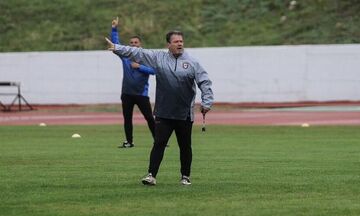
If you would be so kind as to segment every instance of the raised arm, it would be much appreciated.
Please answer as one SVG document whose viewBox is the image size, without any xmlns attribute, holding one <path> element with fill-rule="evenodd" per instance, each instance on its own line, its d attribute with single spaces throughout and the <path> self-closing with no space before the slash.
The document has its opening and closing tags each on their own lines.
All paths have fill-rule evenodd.
<svg viewBox="0 0 360 216">
<path fill-rule="evenodd" d="M 120 45 L 122 44 L 115 44 L 107 38 L 105 38 L 108 44 L 108 50 L 112 51 L 116 54 L 120 56 L 122 56 L 133 59 L 143 64 L 147 65 L 151 67 L 156 68 L 157 60 L 158 56 L 163 52 L 159 51 L 151 50 L 140 48 L 135 47 Z"/>
<path fill-rule="evenodd" d="M 118 34 L 118 30 L 117 29 L 119 21 L 118 20 L 118 16 L 116 19 L 112 20 L 112 26 L 111 35 L 110 33 L 112 43 L 116 44 L 120 44 L 120 38 Z"/>
</svg>

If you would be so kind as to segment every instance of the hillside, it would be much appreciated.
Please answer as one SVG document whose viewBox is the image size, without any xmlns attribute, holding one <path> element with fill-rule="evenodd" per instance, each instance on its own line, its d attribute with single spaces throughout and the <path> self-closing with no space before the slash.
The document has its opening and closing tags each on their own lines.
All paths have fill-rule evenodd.
<svg viewBox="0 0 360 216">
<path fill-rule="evenodd" d="M 114 17 L 119 16 L 121 25 L 121 35 L 124 42 L 132 35 L 137 34 L 143 37 L 145 48 L 161 48 L 165 46 L 164 34 L 169 30 L 176 29 L 184 31 L 186 38 L 186 47 L 206 47 L 260 45 L 301 44 L 329 44 L 360 43 L 360 0 L 298 0 L 294 6 L 291 1 L 275 0 L 264 0 L 260 1 L 248 0 L 193 0 L 189 1 L 179 0 L 162 0 L 156 1 L 138 0 L 134 1 L 108 0 L 0 0 L 0 52 L 19 51 L 49 51 L 72 50 L 103 50 L 106 45 L 103 39 L 109 33 L 111 20 Z"/>
</svg>

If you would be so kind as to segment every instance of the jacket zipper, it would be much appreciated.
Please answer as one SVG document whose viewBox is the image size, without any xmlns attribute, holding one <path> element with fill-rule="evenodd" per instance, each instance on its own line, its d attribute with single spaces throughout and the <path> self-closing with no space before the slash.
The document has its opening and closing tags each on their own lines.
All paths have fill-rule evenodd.
<svg viewBox="0 0 360 216">
<path fill-rule="evenodd" d="M 177 67 L 177 58 L 175 58 L 176 60 L 175 64 L 175 68 L 174 71 L 176 71 Z"/>
</svg>

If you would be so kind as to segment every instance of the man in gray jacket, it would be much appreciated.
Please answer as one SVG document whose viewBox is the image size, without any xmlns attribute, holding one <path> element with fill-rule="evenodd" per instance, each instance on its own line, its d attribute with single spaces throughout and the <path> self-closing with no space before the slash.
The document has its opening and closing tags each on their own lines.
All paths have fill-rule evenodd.
<svg viewBox="0 0 360 216">
<path fill-rule="evenodd" d="M 128 57 L 154 68 L 156 72 L 156 93 L 154 113 L 155 117 L 155 141 L 150 156 L 150 162 L 148 170 L 148 175 L 142 179 L 143 184 L 148 185 L 156 185 L 156 178 L 164 153 L 166 145 L 173 131 L 175 132 L 180 151 L 181 173 L 181 179 L 180 181 L 182 185 L 190 185 L 190 175 L 192 159 L 191 137 L 194 118 L 194 104 L 196 92 L 195 82 L 201 92 L 201 112 L 205 115 L 211 108 L 213 101 L 213 93 L 211 87 L 212 83 L 209 78 L 207 73 L 196 60 L 189 56 L 184 50 L 183 32 L 178 31 L 171 31 L 166 35 L 166 39 L 168 46 L 168 52 L 156 50 L 151 50 L 114 44 L 110 40 L 106 38 L 109 45 L 109 50 L 120 56 Z"/>
</svg>

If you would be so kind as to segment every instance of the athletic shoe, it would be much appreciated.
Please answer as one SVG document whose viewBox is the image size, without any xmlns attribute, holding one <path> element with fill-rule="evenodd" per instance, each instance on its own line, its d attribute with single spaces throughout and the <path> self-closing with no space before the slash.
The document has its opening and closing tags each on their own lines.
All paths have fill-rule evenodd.
<svg viewBox="0 0 360 216">
<path fill-rule="evenodd" d="M 156 181 L 155 176 L 154 178 L 150 172 L 149 174 L 142 179 L 142 183 L 145 185 L 153 186 L 156 185 Z"/>
<path fill-rule="evenodd" d="M 190 178 L 187 176 L 182 176 L 181 180 L 180 181 L 181 184 L 184 185 L 191 185 Z"/>
<path fill-rule="evenodd" d="M 118 147 L 121 148 L 130 148 L 134 147 L 134 144 L 133 143 L 129 143 L 127 141 L 123 142 L 124 143 L 120 146 Z"/>
</svg>

